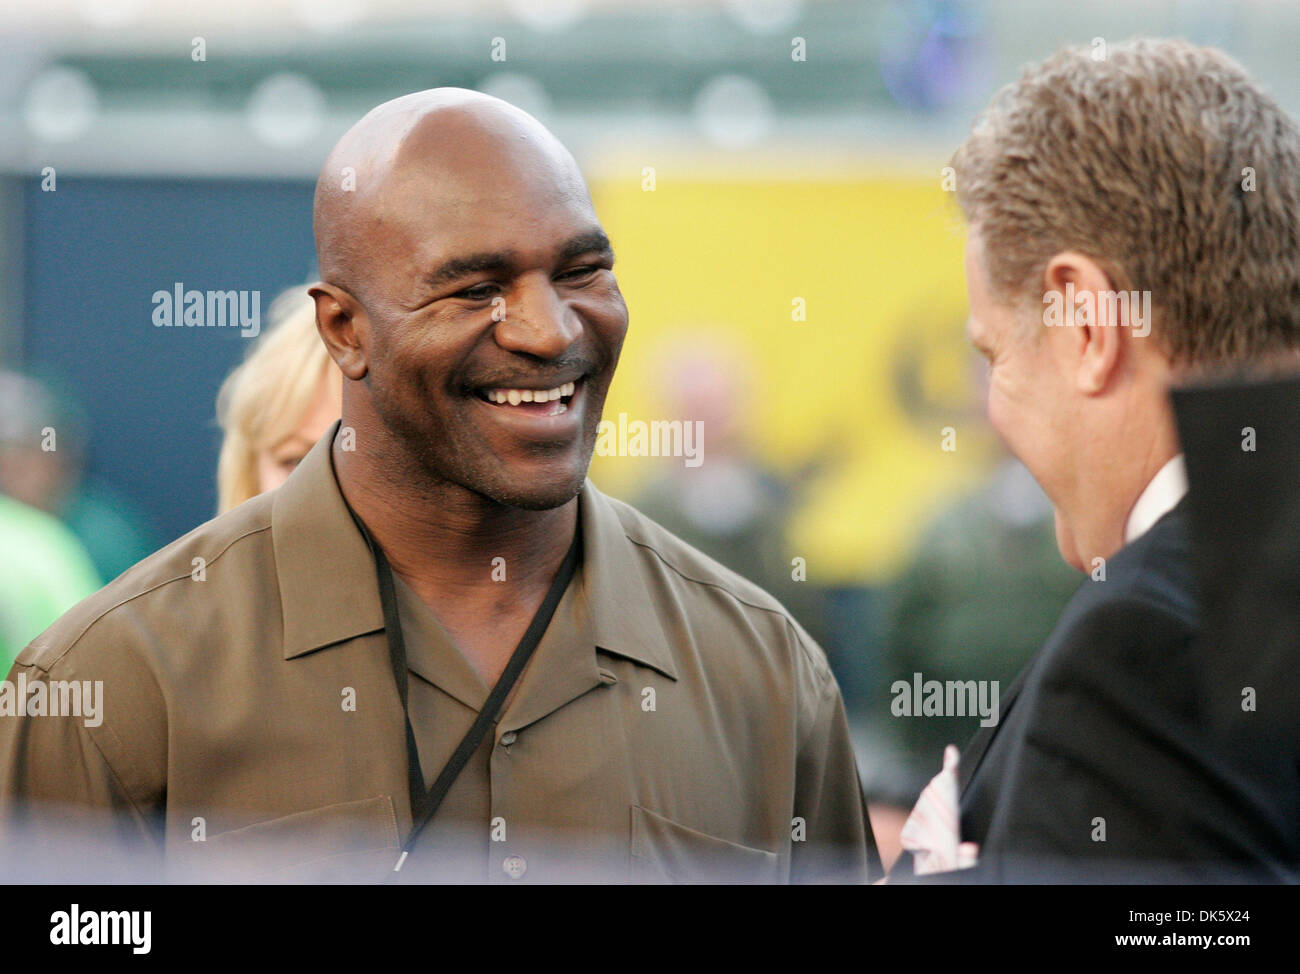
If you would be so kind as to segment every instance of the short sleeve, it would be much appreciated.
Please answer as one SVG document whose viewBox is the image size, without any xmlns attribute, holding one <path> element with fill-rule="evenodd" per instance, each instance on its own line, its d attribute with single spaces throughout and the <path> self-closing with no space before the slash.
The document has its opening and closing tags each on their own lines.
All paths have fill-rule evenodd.
<svg viewBox="0 0 1300 974">
<path fill-rule="evenodd" d="M 866 883 L 881 878 L 883 872 L 873 838 L 840 689 L 816 646 L 800 647 L 813 650 L 818 666 L 813 667 L 812 682 L 808 692 L 809 714 L 800 734 L 796 773 L 795 820 L 792 824 L 792 883 Z"/>
</svg>

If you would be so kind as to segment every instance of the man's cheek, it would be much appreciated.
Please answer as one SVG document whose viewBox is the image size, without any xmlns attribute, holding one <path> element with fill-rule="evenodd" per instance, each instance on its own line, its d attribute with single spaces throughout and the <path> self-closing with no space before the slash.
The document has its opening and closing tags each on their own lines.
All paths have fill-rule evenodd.
<svg viewBox="0 0 1300 974">
<path fill-rule="evenodd" d="M 995 386 L 991 386 L 988 404 L 988 413 L 990 424 L 1010 452 L 1041 482 L 1041 457 L 1030 441 L 1032 437 L 1026 426 L 1022 409 Z"/>
</svg>

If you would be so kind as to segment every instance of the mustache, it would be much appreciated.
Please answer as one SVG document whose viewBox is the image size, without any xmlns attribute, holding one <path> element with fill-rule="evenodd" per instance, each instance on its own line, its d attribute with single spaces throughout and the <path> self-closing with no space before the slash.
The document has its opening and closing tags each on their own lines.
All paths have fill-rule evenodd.
<svg viewBox="0 0 1300 974">
<path fill-rule="evenodd" d="M 567 382 L 580 380 L 599 370 L 601 364 L 591 357 L 584 355 L 575 355 L 541 364 L 534 370 L 526 372 L 517 369 L 486 372 L 468 379 L 466 387 L 471 390 L 490 388 L 555 388 Z"/>
</svg>

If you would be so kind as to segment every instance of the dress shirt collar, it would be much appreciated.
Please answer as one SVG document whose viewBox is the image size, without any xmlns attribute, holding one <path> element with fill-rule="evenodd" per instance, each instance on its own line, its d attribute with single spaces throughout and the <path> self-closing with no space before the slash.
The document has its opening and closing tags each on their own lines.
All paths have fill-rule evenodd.
<svg viewBox="0 0 1300 974">
<path fill-rule="evenodd" d="M 385 627 L 372 557 L 348 510 L 333 470 L 332 447 L 339 423 L 335 424 L 307 455 L 274 497 L 271 528 L 284 627 L 284 658 L 290 659 Z M 583 540 L 583 562 L 574 581 L 586 602 L 592 642 L 604 651 L 640 662 L 676 680 L 673 656 L 660 618 L 659 605 L 640 557 L 623 526 L 617 507 L 587 480 L 579 496 L 579 522 Z"/>
<path fill-rule="evenodd" d="M 332 446 L 340 423 L 336 423 L 315 445 L 276 493 L 272 505 L 271 532 L 283 622 L 283 658 L 289 659 L 384 628 L 384 620 L 374 563 L 365 539 L 354 522 L 333 473 Z"/>
<path fill-rule="evenodd" d="M 1154 476 L 1139 496 L 1127 519 L 1125 527 L 1125 544 L 1132 543 L 1144 534 L 1167 513 L 1174 508 L 1186 493 L 1188 488 L 1183 455 L 1180 453 L 1171 458 Z"/>
</svg>

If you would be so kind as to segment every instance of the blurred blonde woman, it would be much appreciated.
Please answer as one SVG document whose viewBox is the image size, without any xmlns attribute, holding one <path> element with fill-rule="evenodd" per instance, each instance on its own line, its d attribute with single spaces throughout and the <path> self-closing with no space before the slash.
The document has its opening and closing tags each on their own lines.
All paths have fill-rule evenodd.
<svg viewBox="0 0 1300 974">
<path fill-rule="evenodd" d="M 315 322 L 315 307 L 305 284 L 282 292 L 269 307 L 269 325 L 243 362 L 224 381 L 217 397 L 217 416 L 224 433 L 218 468 L 219 511 L 223 512 L 284 482 L 297 464 L 340 416 L 342 377 L 318 335 Z"/>
</svg>

